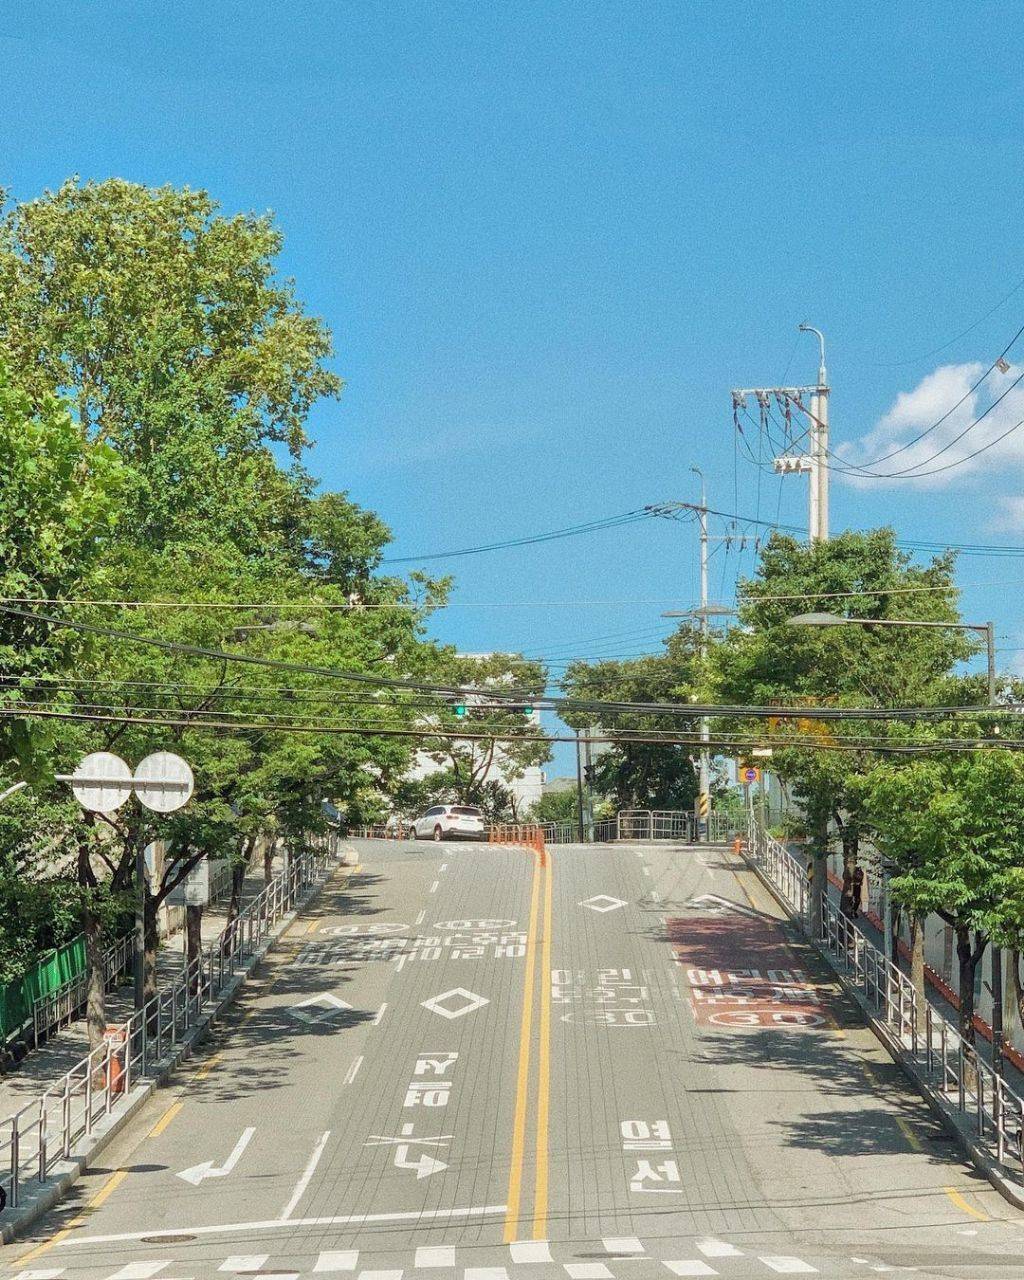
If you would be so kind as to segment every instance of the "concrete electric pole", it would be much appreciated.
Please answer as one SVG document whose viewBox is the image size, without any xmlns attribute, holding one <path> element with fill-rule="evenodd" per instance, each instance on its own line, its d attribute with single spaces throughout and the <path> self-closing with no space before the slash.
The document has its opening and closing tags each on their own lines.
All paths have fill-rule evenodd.
<svg viewBox="0 0 1024 1280">
<path fill-rule="evenodd" d="M 799 331 L 815 333 L 819 341 L 819 360 L 818 381 L 815 385 L 736 389 L 732 391 L 734 418 L 740 432 L 738 413 L 746 409 L 746 397 L 752 397 L 759 406 L 763 429 L 771 418 L 773 401 L 782 412 L 788 440 L 791 428 L 791 415 L 794 408 L 809 419 L 807 453 L 795 453 L 787 446 L 785 452 L 773 460 L 774 470 L 779 474 L 808 473 L 808 538 L 812 542 L 829 540 L 828 407 L 830 390 L 827 380 L 824 337 L 819 329 L 801 323 Z"/>
<path fill-rule="evenodd" d="M 697 513 L 700 531 L 700 613 L 701 657 L 704 662 L 707 656 L 708 624 L 708 544 L 706 488 L 704 475 L 700 468 L 692 465 L 691 470 L 700 477 L 701 485 L 701 504 Z M 700 730 L 701 746 L 699 758 L 699 783 L 697 809 L 697 826 L 696 837 L 698 841 L 707 838 L 710 806 L 709 722 L 706 715 L 700 718 Z"/>
</svg>

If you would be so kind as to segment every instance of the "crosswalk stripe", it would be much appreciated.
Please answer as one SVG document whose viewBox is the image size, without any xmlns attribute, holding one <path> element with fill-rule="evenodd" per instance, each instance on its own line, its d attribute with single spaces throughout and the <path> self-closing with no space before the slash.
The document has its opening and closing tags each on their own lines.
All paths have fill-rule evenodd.
<svg viewBox="0 0 1024 1280">
<path fill-rule="evenodd" d="M 680 1261 L 666 1261 L 663 1265 L 673 1274 L 681 1277 L 714 1276 L 720 1274 L 702 1260 L 682 1260 Z"/>
<path fill-rule="evenodd" d="M 707 1238 L 696 1241 L 696 1248 L 707 1257 L 722 1257 L 743 1256 L 742 1251 L 727 1242 L 712 1238 Z"/>
<path fill-rule="evenodd" d="M 108 1277 L 108 1280 L 148 1280 L 170 1264 L 168 1260 L 130 1262 Z"/>
<path fill-rule="evenodd" d="M 217 1270 L 226 1272 L 232 1272 L 240 1274 L 259 1272 L 270 1257 L 267 1253 L 258 1255 L 235 1255 L 227 1257 Z"/>
<path fill-rule="evenodd" d="M 359 1280 L 402 1280 L 403 1272 L 400 1268 L 395 1270 L 364 1270 L 359 1273 Z"/>
<path fill-rule="evenodd" d="M 522 1241 L 509 1243 L 510 1256 L 513 1263 L 549 1263 L 553 1262 L 549 1241 Z"/>
<path fill-rule="evenodd" d="M 605 1251 L 611 1254 L 644 1254 L 644 1247 L 641 1241 L 635 1237 L 619 1237 L 617 1238 L 603 1238 L 602 1243 Z"/>
<path fill-rule="evenodd" d="M 599 1262 L 595 1263 L 563 1263 L 564 1269 L 571 1280 L 613 1280 L 613 1274 L 605 1264 Z"/>
<path fill-rule="evenodd" d="M 802 1273 L 817 1273 L 817 1268 L 799 1258 L 786 1256 L 762 1256 L 759 1260 L 764 1264 L 777 1273 L 791 1274 Z"/>
<path fill-rule="evenodd" d="M 455 1246 L 421 1246 L 416 1249 L 414 1265 L 417 1268 L 455 1268 Z"/>
<path fill-rule="evenodd" d="M 335 1251 L 322 1251 L 313 1269 L 314 1273 L 345 1271 L 354 1271 L 357 1266 L 359 1251 L 353 1250 Z"/>
<path fill-rule="evenodd" d="M 28 1269 L 19 1272 L 12 1280 L 56 1280 L 63 1275 L 66 1268 L 62 1267 L 50 1268 Z"/>
<path fill-rule="evenodd" d="M 474 1267 L 466 1268 L 464 1274 L 464 1280 L 509 1280 L 507 1269 L 501 1266 L 496 1267 Z"/>
</svg>

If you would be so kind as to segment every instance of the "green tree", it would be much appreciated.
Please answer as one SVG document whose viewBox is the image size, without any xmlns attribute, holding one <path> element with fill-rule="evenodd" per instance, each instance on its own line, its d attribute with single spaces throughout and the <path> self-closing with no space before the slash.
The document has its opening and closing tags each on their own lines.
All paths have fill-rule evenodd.
<svg viewBox="0 0 1024 1280">
<path fill-rule="evenodd" d="M 714 654 L 717 695 L 723 703 L 777 705 L 788 710 L 810 705 L 890 707 L 983 700 L 983 679 L 954 680 L 953 667 L 973 653 L 974 645 L 956 629 L 863 626 L 876 618 L 956 623 L 959 619 L 952 556 L 939 557 L 920 567 L 898 549 L 891 528 L 862 533 L 844 533 L 827 542 L 808 545 L 774 534 L 763 550 L 756 577 L 740 584 L 739 624 Z M 801 803 L 812 844 L 812 915 L 819 920 L 825 886 L 830 827 L 839 830 L 847 862 L 856 860 L 863 821 L 859 780 L 875 761 L 872 742 L 879 734 L 877 722 L 857 721 L 826 725 L 782 714 L 755 730 L 757 739 L 773 747 L 773 767 Z M 824 628 L 788 625 L 791 616 L 823 611 L 856 621 L 855 625 Z M 738 722 L 733 729 L 750 736 L 750 723 Z"/>
</svg>

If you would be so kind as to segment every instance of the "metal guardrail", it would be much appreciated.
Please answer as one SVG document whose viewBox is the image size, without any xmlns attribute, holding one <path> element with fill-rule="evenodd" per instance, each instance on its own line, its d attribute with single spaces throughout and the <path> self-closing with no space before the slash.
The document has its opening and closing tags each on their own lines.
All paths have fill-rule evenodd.
<svg viewBox="0 0 1024 1280">
<path fill-rule="evenodd" d="M 911 1061 L 914 1070 L 950 1111 L 970 1116 L 978 1139 L 1005 1173 L 1024 1183 L 1024 1101 L 941 1013 L 929 1001 L 919 1010 L 917 994 L 908 976 L 890 960 L 824 894 L 821 921 L 813 928 L 810 888 L 805 868 L 781 843 L 761 830 L 752 818 L 748 833 L 747 855 L 771 882 L 804 928 L 824 947 L 837 969 L 857 987 Z"/>
<path fill-rule="evenodd" d="M 338 836 L 331 834 L 308 837 L 306 850 L 294 857 L 207 950 L 195 959 L 173 984 L 163 990 L 118 1028 L 118 1046 L 109 1041 L 91 1052 L 40 1096 L 0 1123 L 0 1184 L 5 1187 L 10 1205 L 17 1207 L 23 1185 L 33 1177 L 42 1183 L 58 1163 L 73 1156 L 76 1143 L 91 1135 L 97 1124 L 126 1105 L 133 1087 L 146 1077 L 179 1045 L 206 1007 L 218 999 L 238 969 L 250 958 L 273 925 L 291 908 L 302 890 L 324 874 L 337 855 Z"/>
</svg>

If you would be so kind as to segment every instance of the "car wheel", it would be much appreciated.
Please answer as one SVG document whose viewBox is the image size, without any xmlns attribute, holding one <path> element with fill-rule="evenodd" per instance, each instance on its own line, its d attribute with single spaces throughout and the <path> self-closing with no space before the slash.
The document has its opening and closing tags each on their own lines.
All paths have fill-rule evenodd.
<svg viewBox="0 0 1024 1280">
<path fill-rule="evenodd" d="M 414 841 L 418 839 L 418 835 L 417 830 L 415 826 L 411 826 L 409 830 L 408 837 L 409 839 Z"/>
<path fill-rule="evenodd" d="M 435 825 L 433 833 L 433 838 L 435 842 L 440 842 L 443 838 L 443 832 L 440 825 Z"/>
</svg>

